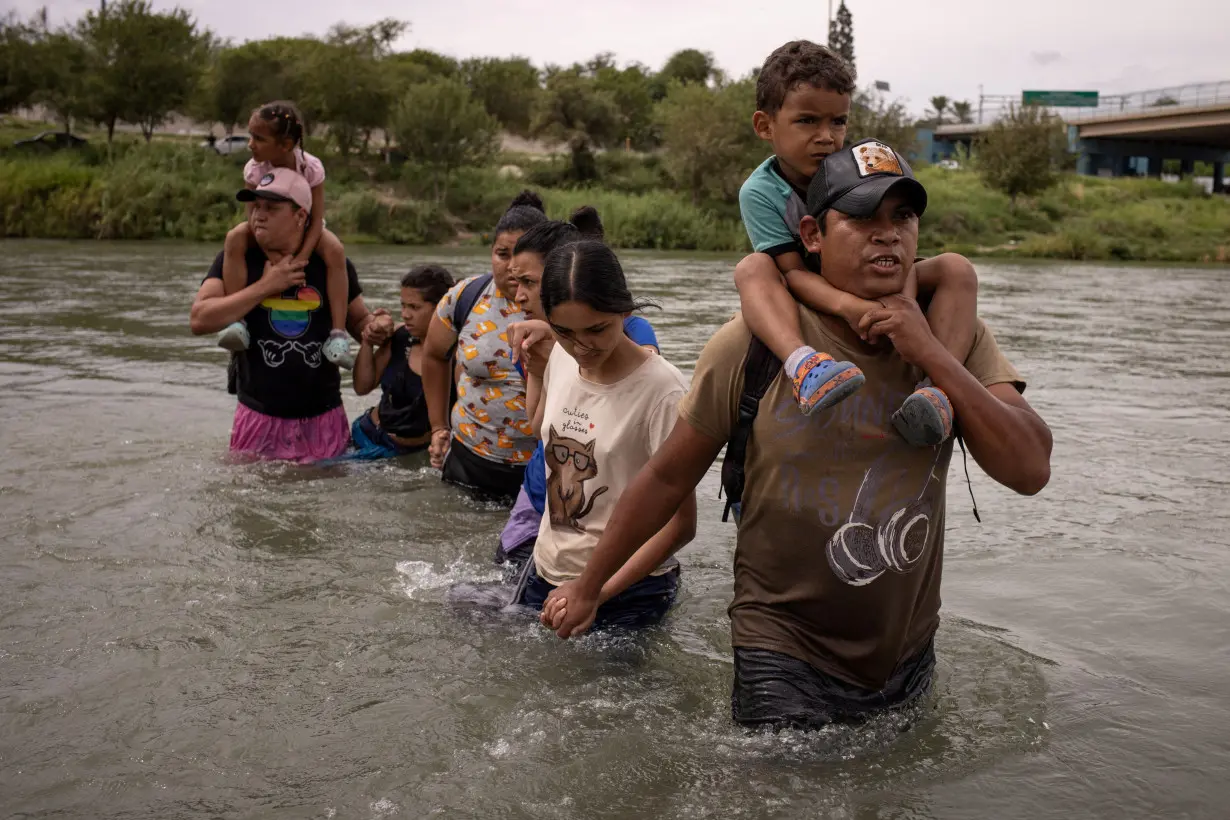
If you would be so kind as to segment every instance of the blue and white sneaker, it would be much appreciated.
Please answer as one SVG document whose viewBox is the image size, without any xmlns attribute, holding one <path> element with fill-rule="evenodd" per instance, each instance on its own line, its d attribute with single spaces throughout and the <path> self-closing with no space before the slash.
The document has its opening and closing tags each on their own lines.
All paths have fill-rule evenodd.
<svg viewBox="0 0 1230 820">
<path fill-rule="evenodd" d="M 850 362 L 838 362 L 826 353 L 816 352 L 809 356 L 799 367 L 792 381 L 794 397 L 804 415 L 833 406 L 857 391 L 866 380 L 860 368 Z"/>
<path fill-rule="evenodd" d="M 941 389 L 924 380 L 892 416 L 892 423 L 900 435 L 911 445 L 917 447 L 927 447 L 941 444 L 952 435 L 954 414 L 950 401 Z"/>
</svg>

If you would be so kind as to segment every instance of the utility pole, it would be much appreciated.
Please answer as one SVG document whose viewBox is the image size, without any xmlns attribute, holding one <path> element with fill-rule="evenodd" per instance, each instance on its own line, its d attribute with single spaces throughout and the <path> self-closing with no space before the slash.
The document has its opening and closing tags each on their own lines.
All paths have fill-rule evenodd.
<svg viewBox="0 0 1230 820">
<path fill-rule="evenodd" d="M 833 19 L 832 0 L 828 0 L 828 9 L 827 24 L 826 43 L 831 48 L 833 44 L 832 41 L 832 23 Z"/>
<path fill-rule="evenodd" d="M 983 119 L 983 106 L 984 96 L 982 83 L 979 86 L 979 96 L 978 119 L 978 123 L 982 125 Z"/>
</svg>

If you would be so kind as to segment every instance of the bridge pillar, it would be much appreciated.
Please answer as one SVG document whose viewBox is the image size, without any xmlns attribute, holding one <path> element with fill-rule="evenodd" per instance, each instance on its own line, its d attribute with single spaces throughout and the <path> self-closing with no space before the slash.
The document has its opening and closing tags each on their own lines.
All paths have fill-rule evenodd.
<svg viewBox="0 0 1230 820">
<path fill-rule="evenodd" d="M 1213 163 L 1213 184 L 1212 189 L 1213 193 L 1225 193 L 1225 188 L 1224 180 L 1225 172 L 1225 162 L 1218 161 Z"/>
<path fill-rule="evenodd" d="M 1147 157 L 1147 175 L 1152 178 L 1156 179 L 1160 179 L 1162 173 L 1163 161 L 1163 157 L 1159 154 L 1152 154 Z"/>
<path fill-rule="evenodd" d="M 1194 174 L 1194 160 L 1187 158 L 1180 159 L 1180 179 L 1190 179 Z"/>
</svg>

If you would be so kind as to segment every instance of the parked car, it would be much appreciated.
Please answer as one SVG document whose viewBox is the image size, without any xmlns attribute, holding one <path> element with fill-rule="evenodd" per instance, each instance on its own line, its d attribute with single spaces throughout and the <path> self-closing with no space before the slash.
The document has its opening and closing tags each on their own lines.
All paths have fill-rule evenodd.
<svg viewBox="0 0 1230 820">
<path fill-rule="evenodd" d="M 54 150 L 66 148 L 77 148 L 85 145 L 88 140 L 67 132 L 58 132 L 44 131 L 33 137 L 17 140 L 13 143 L 14 147 L 48 150 Z"/>
<path fill-rule="evenodd" d="M 248 151 L 248 136 L 232 135 L 217 139 L 208 139 L 199 144 L 204 148 L 211 148 L 221 155 L 227 155 L 243 153 Z"/>
</svg>

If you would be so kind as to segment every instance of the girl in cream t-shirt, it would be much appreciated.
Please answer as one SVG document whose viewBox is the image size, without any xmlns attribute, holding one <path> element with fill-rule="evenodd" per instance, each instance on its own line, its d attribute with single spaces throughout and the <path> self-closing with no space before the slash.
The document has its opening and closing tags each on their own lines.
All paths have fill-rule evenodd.
<svg viewBox="0 0 1230 820">
<path fill-rule="evenodd" d="M 554 250 L 546 260 L 541 285 L 542 308 L 557 340 L 541 380 L 530 375 L 527 400 L 544 447 L 547 472 L 546 507 L 520 603 L 540 609 L 553 588 L 580 575 L 599 540 L 621 494 L 671 433 L 687 383 L 679 371 L 662 357 L 640 347 L 623 333 L 623 319 L 642 305 L 630 296 L 620 264 L 611 250 L 598 241 L 583 241 Z M 680 570 L 672 555 L 691 539 L 695 526 L 695 498 L 691 496 L 668 523 L 604 586 L 595 626 L 636 628 L 660 622 L 676 597 Z"/>
</svg>

